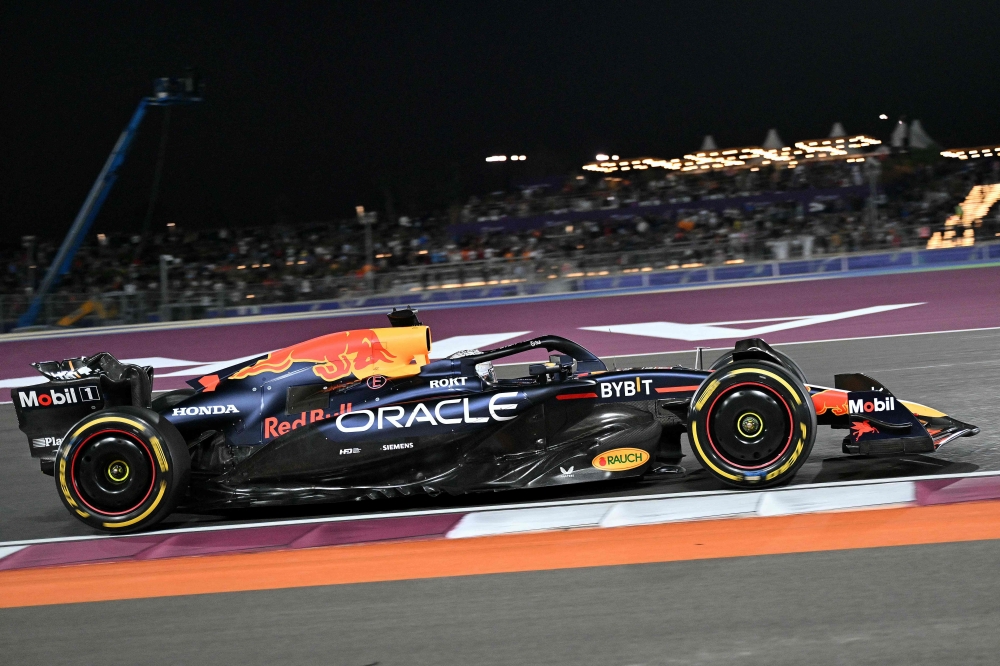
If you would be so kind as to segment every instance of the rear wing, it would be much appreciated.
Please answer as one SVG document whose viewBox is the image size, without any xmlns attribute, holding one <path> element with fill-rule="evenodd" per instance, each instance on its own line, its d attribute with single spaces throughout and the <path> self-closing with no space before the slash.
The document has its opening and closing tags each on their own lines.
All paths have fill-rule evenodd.
<svg viewBox="0 0 1000 666">
<path fill-rule="evenodd" d="M 150 407 L 153 368 L 121 363 L 110 354 L 101 353 L 93 356 L 31 364 L 50 381 L 33 386 L 11 389 L 12 399 L 19 427 L 26 436 L 32 457 L 52 460 L 67 431 L 77 422 L 89 414 L 107 407 L 128 405 Z"/>
</svg>

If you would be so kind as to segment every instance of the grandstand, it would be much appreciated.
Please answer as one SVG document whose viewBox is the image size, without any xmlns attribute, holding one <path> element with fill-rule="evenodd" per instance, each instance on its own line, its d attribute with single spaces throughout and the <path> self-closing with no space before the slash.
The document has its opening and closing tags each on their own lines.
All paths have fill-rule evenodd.
<svg viewBox="0 0 1000 666">
<path fill-rule="evenodd" d="M 862 134 L 850 137 L 837 135 L 840 123 L 836 123 L 830 137 L 796 142 L 794 147 L 785 146 L 772 128 L 762 145 L 724 149 L 704 148 L 697 152 L 686 154 L 681 158 L 664 159 L 648 157 L 609 161 L 606 155 L 600 155 L 598 161 L 583 165 L 582 170 L 608 174 L 633 170 L 660 169 L 684 172 L 696 172 L 714 169 L 746 169 L 757 171 L 763 166 L 772 165 L 791 169 L 808 160 L 842 160 L 849 163 L 864 162 L 863 152 L 882 143 L 879 139 Z M 714 147 L 714 139 L 706 145 Z"/>
<path fill-rule="evenodd" d="M 374 279 L 369 283 L 363 231 L 354 219 L 196 230 L 173 221 L 145 244 L 132 234 L 100 234 L 87 239 L 68 275 L 46 303 L 41 318 L 45 324 L 190 318 L 252 305 L 483 288 L 493 295 L 559 290 L 574 289 L 574 280 L 687 268 L 840 255 L 863 251 L 964 246 L 998 235 L 997 217 L 989 215 L 1000 195 L 997 157 L 987 148 L 942 151 L 943 160 L 883 147 L 877 139 L 863 134 L 800 141 L 786 147 L 773 131 L 759 148 L 709 149 L 668 160 L 653 158 L 600 160 L 564 177 L 473 197 L 445 213 L 432 211 L 391 219 L 384 215 L 374 228 Z M 1 252 L 5 270 L 0 278 L 0 327 L 7 329 L 29 301 L 32 285 L 55 252 L 54 239 L 39 239 Z"/>
</svg>

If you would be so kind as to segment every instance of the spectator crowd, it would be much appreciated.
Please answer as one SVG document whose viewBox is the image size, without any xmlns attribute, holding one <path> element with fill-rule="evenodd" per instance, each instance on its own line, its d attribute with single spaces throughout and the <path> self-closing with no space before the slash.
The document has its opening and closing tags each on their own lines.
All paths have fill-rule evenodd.
<svg viewBox="0 0 1000 666">
<path fill-rule="evenodd" d="M 522 280 L 572 274 L 585 268 L 608 267 L 613 270 L 645 263 L 706 263 L 819 255 L 924 245 L 975 184 L 1000 181 L 1000 160 L 961 161 L 908 155 L 892 155 L 859 163 L 833 162 L 692 174 L 653 169 L 624 176 L 573 175 L 474 197 L 443 212 L 379 219 L 373 230 L 375 288 L 384 290 L 415 280 L 425 286 L 436 269 L 454 265 L 485 266 L 519 263 Z M 172 298 L 217 298 L 233 304 L 251 297 L 274 302 L 336 297 L 370 291 L 363 229 L 356 219 L 211 229 L 185 228 L 180 221 L 145 239 L 129 234 L 90 234 L 56 291 L 84 298 L 101 292 L 161 294 L 161 255 L 169 255 L 167 288 Z M 39 239 L 32 248 L 16 243 L 0 249 L 0 295 L 28 297 L 58 248 L 58 239 Z M 749 202 L 763 194 L 805 193 L 822 190 L 825 196 Z M 996 218 L 991 214 L 976 235 L 994 237 Z M 879 194 L 874 212 L 867 207 L 873 178 Z M 520 220 L 530 228 L 504 229 L 511 220 Z M 571 212 L 573 223 L 559 221 Z"/>
</svg>

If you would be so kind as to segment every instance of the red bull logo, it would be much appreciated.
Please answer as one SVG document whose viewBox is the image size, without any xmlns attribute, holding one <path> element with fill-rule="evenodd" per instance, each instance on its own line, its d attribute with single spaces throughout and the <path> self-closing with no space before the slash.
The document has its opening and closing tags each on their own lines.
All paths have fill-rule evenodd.
<svg viewBox="0 0 1000 666">
<path fill-rule="evenodd" d="M 879 431 L 867 421 L 863 421 L 859 422 L 851 423 L 851 430 L 854 437 L 854 441 L 856 442 L 863 436 L 867 434 L 878 433 Z"/>
<path fill-rule="evenodd" d="M 381 341 L 377 332 L 371 329 L 360 329 L 325 335 L 269 354 L 265 358 L 231 375 L 230 379 L 240 379 L 265 373 L 280 373 L 286 371 L 295 363 L 313 363 L 313 373 L 325 381 L 335 381 L 353 375 L 360 379 L 373 374 L 373 368 L 381 364 L 392 364 L 397 357 L 388 351 Z"/>
<path fill-rule="evenodd" d="M 846 391 L 831 389 L 826 389 L 811 396 L 816 412 L 817 416 L 823 415 L 829 411 L 835 416 L 844 416 L 849 413 L 848 394 Z"/>
</svg>

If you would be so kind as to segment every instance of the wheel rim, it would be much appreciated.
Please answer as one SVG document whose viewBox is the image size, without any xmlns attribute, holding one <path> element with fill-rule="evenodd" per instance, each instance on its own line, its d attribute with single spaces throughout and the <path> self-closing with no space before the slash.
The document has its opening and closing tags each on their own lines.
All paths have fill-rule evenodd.
<svg viewBox="0 0 1000 666">
<path fill-rule="evenodd" d="M 706 415 L 706 422 L 709 444 L 719 458 L 733 467 L 750 470 L 764 468 L 780 460 L 788 449 L 791 441 L 793 419 L 791 410 L 786 400 L 772 388 L 756 382 L 744 382 L 723 390 L 712 403 Z"/>
<path fill-rule="evenodd" d="M 106 473 L 107 478 L 114 483 L 123 483 L 127 481 L 131 471 L 126 461 L 122 460 L 116 460 L 109 464 Z"/>
<path fill-rule="evenodd" d="M 104 430 L 91 435 L 75 449 L 72 457 L 70 473 L 75 493 L 83 504 L 93 512 L 108 516 L 125 515 L 141 507 L 149 497 L 154 486 L 155 474 L 152 455 L 146 443 L 128 432 L 116 430 Z"/>
</svg>

